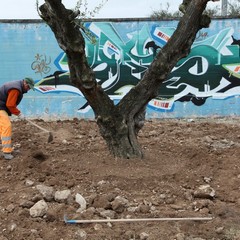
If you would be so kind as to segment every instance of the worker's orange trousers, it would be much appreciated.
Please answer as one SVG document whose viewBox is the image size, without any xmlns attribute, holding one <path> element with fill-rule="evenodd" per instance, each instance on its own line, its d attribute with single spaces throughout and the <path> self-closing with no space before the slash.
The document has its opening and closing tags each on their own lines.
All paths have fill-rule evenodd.
<svg viewBox="0 0 240 240">
<path fill-rule="evenodd" d="M 6 111 L 2 110 L 0 110 L 0 133 L 2 145 L 2 151 L 5 153 L 11 153 L 12 151 L 11 137 L 12 135 L 12 128 L 10 119 Z"/>
</svg>

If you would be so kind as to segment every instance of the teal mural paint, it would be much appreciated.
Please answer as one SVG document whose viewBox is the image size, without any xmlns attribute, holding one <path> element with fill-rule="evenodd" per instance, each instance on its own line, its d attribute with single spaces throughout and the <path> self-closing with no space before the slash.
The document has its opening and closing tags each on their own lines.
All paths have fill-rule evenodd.
<svg viewBox="0 0 240 240">
<path fill-rule="evenodd" d="M 147 118 L 169 118 L 196 117 L 219 116 L 240 115 L 239 107 L 240 83 L 240 67 L 239 44 L 240 37 L 239 30 L 240 20 L 222 19 L 213 19 L 209 28 L 199 30 L 188 56 L 178 62 L 161 86 L 157 97 L 149 102 L 147 109 Z M 26 116 L 52 118 L 94 118 L 93 113 L 91 109 L 80 90 L 73 86 L 69 80 L 69 70 L 66 55 L 59 47 L 51 31 L 46 24 L 40 21 L 0 21 L 0 31 L 1 41 L 0 54 L 2 58 L 0 84 L 12 80 L 21 79 L 25 74 L 36 80 L 36 92 L 30 94 L 22 103 L 28 107 L 23 110 Z M 152 21 L 142 19 L 138 21 L 134 20 L 123 21 L 98 21 L 86 22 L 85 26 L 89 31 L 94 39 L 94 44 L 88 35 L 84 34 L 86 45 L 86 54 L 89 64 L 95 73 L 97 82 L 116 104 L 133 86 L 139 82 L 156 55 L 166 44 L 177 27 L 178 21 Z M 218 111 L 213 110 L 213 105 Z"/>
</svg>

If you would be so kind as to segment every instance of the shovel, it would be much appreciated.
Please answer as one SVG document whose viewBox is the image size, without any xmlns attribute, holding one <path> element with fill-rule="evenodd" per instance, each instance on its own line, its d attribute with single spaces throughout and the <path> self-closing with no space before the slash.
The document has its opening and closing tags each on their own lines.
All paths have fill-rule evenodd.
<svg viewBox="0 0 240 240">
<path fill-rule="evenodd" d="M 48 139 L 47 143 L 48 142 L 49 143 L 53 141 L 53 136 L 52 132 L 51 132 L 44 128 L 38 125 L 30 120 L 25 118 L 26 121 L 32 125 L 38 128 L 43 131 L 48 133 L 49 134 Z"/>
</svg>

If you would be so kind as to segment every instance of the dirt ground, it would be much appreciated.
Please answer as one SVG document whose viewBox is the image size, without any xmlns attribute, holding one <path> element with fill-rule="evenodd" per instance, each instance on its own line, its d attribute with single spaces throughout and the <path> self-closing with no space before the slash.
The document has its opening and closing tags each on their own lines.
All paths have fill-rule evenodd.
<svg viewBox="0 0 240 240">
<path fill-rule="evenodd" d="M 233 119 L 206 119 L 158 120 L 148 121 L 138 136 L 146 157 L 142 160 L 131 160 L 115 159 L 110 155 L 94 121 L 78 120 L 49 122 L 35 121 L 39 125 L 52 131 L 54 138 L 52 142 L 47 143 L 48 133 L 43 132 L 25 121 L 13 121 L 13 129 L 14 159 L 10 161 L 0 159 L 0 240 L 71 240 L 78 239 L 101 240 L 128 240 L 133 239 L 168 240 L 240 240 L 240 147 L 239 118 Z M 64 221 L 64 215 L 67 220 L 100 219 L 112 218 L 117 219 L 142 219 L 142 221 L 95 223 L 80 223 L 72 224 Z M 46 207 L 44 212 L 36 216 L 31 213 L 31 209 L 40 201 L 44 201 Z M 67 198 L 57 199 L 56 192 L 68 192 Z M 86 205 L 77 202 L 75 198 L 78 193 L 86 201 Z M 53 190 L 47 194 L 39 190 L 39 186 Z M 157 221 L 149 221 L 149 218 L 157 218 Z"/>
</svg>

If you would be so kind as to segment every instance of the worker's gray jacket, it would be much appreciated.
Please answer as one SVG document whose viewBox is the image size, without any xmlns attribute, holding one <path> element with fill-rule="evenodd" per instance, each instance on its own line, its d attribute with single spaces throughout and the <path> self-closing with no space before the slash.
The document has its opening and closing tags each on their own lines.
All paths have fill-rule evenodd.
<svg viewBox="0 0 240 240">
<path fill-rule="evenodd" d="M 7 107 L 6 104 L 8 96 L 8 91 L 12 89 L 16 89 L 19 90 L 20 93 L 17 100 L 16 105 L 18 105 L 21 101 L 23 97 L 24 92 L 25 94 L 23 87 L 23 80 L 18 80 L 14 81 L 8 82 L 1 86 L 0 89 L 0 110 L 4 110 L 9 114 L 7 115 L 11 116 L 11 113 Z"/>
</svg>

